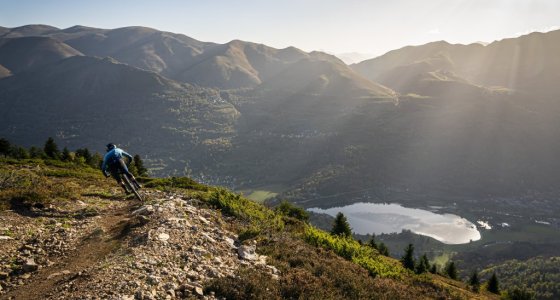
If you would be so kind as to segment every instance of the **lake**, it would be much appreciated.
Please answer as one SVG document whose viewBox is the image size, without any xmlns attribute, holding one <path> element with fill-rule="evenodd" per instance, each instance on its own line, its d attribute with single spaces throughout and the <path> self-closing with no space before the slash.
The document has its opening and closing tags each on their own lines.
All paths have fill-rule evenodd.
<svg viewBox="0 0 560 300">
<path fill-rule="evenodd" d="M 375 234 L 401 232 L 403 229 L 410 230 L 415 233 L 428 236 L 447 244 L 461 244 L 479 240 L 481 236 L 475 225 L 466 219 L 453 214 L 439 214 L 426 210 L 404 207 L 398 204 L 357 203 L 341 207 L 335 207 L 327 209 L 315 208 L 308 208 L 309 212 L 322 213 L 334 216 L 341 211 L 347 218 L 354 232 L 358 234 Z"/>
</svg>

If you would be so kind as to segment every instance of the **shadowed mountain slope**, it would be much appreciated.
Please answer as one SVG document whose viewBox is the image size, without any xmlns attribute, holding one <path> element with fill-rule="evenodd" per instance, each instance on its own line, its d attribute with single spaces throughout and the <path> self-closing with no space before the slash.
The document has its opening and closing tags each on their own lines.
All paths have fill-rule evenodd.
<svg viewBox="0 0 560 300">
<path fill-rule="evenodd" d="M 98 58 L 76 56 L 0 80 L 1 136 L 12 136 L 19 144 L 32 144 L 45 136 L 55 135 L 63 140 L 69 146 L 76 147 L 79 143 L 97 149 L 108 141 L 118 141 L 123 144 L 134 143 L 139 150 L 148 155 L 163 160 L 171 154 L 178 159 L 182 159 L 181 152 L 189 150 L 198 145 L 197 151 L 192 150 L 191 155 L 206 151 L 201 142 L 218 134 L 225 139 L 228 134 L 229 126 L 234 122 L 238 114 L 234 107 L 220 100 L 219 95 L 216 91 L 198 88 L 172 81 L 157 74 L 119 63 L 109 58 L 102 59 Z M 165 145 L 165 147 L 157 147 L 153 145 Z"/>
<path fill-rule="evenodd" d="M 184 35 L 160 31 L 150 28 L 135 26 L 110 30 L 93 28 L 81 26 L 74 26 L 63 30 L 47 27 L 33 26 L 26 29 L 16 28 L 9 31 L 9 36 L 36 35 L 42 35 L 52 37 L 65 43 L 86 55 L 103 57 L 110 56 L 121 62 L 140 68 L 156 72 L 164 76 L 178 81 L 194 83 L 205 86 L 223 88 L 228 89 L 254 87 L 283 70 L 287 66 L 304 58 L 322 59 L 334 63 L 342 63 L 337 57 L 320 52 L 307 53 L 293 47 L 282 49 L 277 49 L 260 44 L 235 40 L 225 44 L 218 44 L 199 41 Z"/>
<path fill-rule="evenodd" d="M 155 174 L 188 174 L 205 181 L 236 187 L 254 187 L 278 184 L 287 197 L 307 203 L 326 201 L 307 201 L 321 196 L 369 188 L 386 197 L 394 197 L 403 203 L 426 196 L 432 199 L 508 197 L 535 190 L 548 196 L 557 192 L 560 166 L 556 157 L 560 150 L 558 138 L 560 108 L 552 82 L 559 77 L 553 73 L 557 58 L 552 56 L 558 32 L 530 35 L 487 45 L 456 45 L 440 42 L 392 51 L 381 57 L 352 66 L 357 70 L 365 65 L 369 73 L 360 75 L 334 57 L 320 52 L 306 53 L 295 48 L 278 49 L 238 40 L 222 45 L 200 42 L 185 36 L 139 27 L 105 30 L 78 26 L 49 33 L 51 37 L 61 40 L 87 55 L 110 56 L 114 58 L 72 57 L 19 73 L 0 63 L 15 74 L 0 80 L 1 135 L 25 145 L 41 143 L 47 136 L 57 136 L 66 146 L 86 145 L 94 149 L 110 140 L 133 146 L 146 155 Z M 502 75 L 513 69 L 508 59 L 490 59 L 500 54 L 509 59 L 516 51 L 520 52 L 513 86 Z M 226 92 L 179 83 L 186 82 L 232 89 Z M 365 198 L 340 196 L 335 201 L 350 202 Z M 489 87 L 497 84 L 514 89 Z"/>
<path fill-rule="evenodd" d="M 396 96 L 393 91 L 383 86 L 368 80 L 351 70 L 348 66 L 341 62 L 335 62 L 318 59 L 302 59 L 290 65 L 274 76 L 269 78 L 258 88 L 261 90 L 267 90 L 277 92 L 283 92 L 291 94 L 304 94 L 313 95 L 336 96 L 350 99 L 362 97 L 383 98 L 390 98 Z"/>
<path fill-rule="evenodd" d="M 44 65 L 61 60 L 68 57 L 82 55 L 82 53 L 63 43 L 51 38 L 45 37 L 24 37 L 18 38 L 0 39 L 0 64 L 14 73 L 17 73 L 33 67 Z"/>
</svg>

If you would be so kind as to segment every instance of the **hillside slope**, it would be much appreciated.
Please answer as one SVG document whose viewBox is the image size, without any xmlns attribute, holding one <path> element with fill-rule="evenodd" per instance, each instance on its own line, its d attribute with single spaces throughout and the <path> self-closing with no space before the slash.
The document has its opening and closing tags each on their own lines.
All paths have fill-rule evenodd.
<svg viewBox="0 0 560 300">
<path fill-rule="evenodd" d="M 71 45 L 88 55 L 111 55 L 118 58 L 73 57 L 0 79 L 0 134 L 27 146 L 43 142 L 47 136 L 57 136 L 63 146 L 85 145 L 96 150 L 109 141 L 138 148 L 155 174 L 190 175 L 204 181 L 239 189 L 264 189 L 306 205 L 328 206 L 361 201 L 397 201 L 411 206 L 444 205 L 452 198 L 457 205 L 456 210 L 469 210 L 474 200 L 482 208 L 492 210 L 499 203 L 521 215 L 538 213 L 550 218 L 557 207 L 555 199 L 559 191 L 560 163 L 556 158 L 560 150 L 558 135 L 560 108 L 555 85 L 540 80 L 549 88 L 539 88 L 534 81 L 544 75 L 551 81 L 557 79 L 555 50 L 558 32 L 531 35 L 496 42 L 490 45 L 456 45 L 440 42 L 397 50 L 354 67 L 373 65 L 368 71 L 376 73 L 360 75 L 334 57 L 318 52 L 306 53 L 295 48 L 277 49 L 258 44 L 236 40 L 223 45 L 201 42 L 184 36 L 143 27 L 131 27 L 109 30 L 77 26 L 66 29 L 35 29 L 31 26 L 7 31 L 47 35 Z M 513 66 L 491 57 L 498 55 L 499 48 L 508 61 L 516 50 L 520 49 L 516 79 L 525 78 L 528 85 L 497 88 L 481 73 L 480 62 L 498 79 Z M 198 87 L 172 80 L 173 76 L 206 85 L 246 88 L 224 91 Z M 369 79 L 381 80 L 383 86 Z"/>
<path fill-rule="evenodd" d="M 109 30 L 79 26 L 75 26 L 61 30 L 54 28 L 47 28 L 37 25 L 24 28 L 15 28 L 6 33 L 5 37 L 22 36 L 47 36 L 58 40 L 89 56 L 112 57 L 123 63 L 143 69 L 156 72 L 176 81 L 194 83 L 204 86 L 230 89 L 254 87 L 281 71 L 287 66 L 305 58 L 319 59 L 338 64 L 344 64 L 337 57 L 319 52 L 308 53 L 293 47 L 282 49 L 276 49 L 265 45 L 237 40 L 224 44 L 218 44 L 199 41 L 184 35 L 160 31 L 150 28 L 135 26 Z"/>
<path fill-rule="evenodd" d="M 198 88 L 169 80 L 155 73 L 142 70 L 109 59 L 77 56 L 47 65 L 29 72 L 24 72 L 11 76 L 0 81 L 0 96 L 1 126 L 0 135 L 8 136 L 18 143 L 28 146 L 35 141 L 54 134 L 64 139 L 69 147 L 76 147 L 81 144 L 96 150 L 109 141 L 118 141 L 123 144 L 134 142 L 142 153 L 163 160 L 180 151 L 192 151 L 188 154 L 197 157 L 208 150 L 202 142 L 217 136 L 226 139 L 239 113 L 233 106 L 221 100 L 219 93 L 213 90 Z M 167 145 L 158 148 L 154 145 Z M 159 161 L 152 161 L 156 166 Z"/>
<path fill-rule="evenodd" d="M 0 38 L 0 65 L 2 65 L 13 73 L 18 73 L 30 68 L 46 65 L 72 56 L 79 56 L 83 54 L 69 46 L 52 38 L 44 37 L 24 37 L 20 38 L 16 38 L 4 39 Z"/>
<path fill-rule="evenodd" d="M 435 275 L 414 275 L 404 270 L 396 260 L 384 257 L 354 241 L 346 240 L 353 249 L 362 249 L 361 257 L 371 264 L 368 271 L 357 264 L 338 256 L 326 246 L 315 246 L 301 234 L 303 229 L 320 237 L 328 234 L 313 230 L 299 220 L 280 214 L 221 189 L 198 184 L 188 178 L 142 179 L 145 186 L 143 193 L 148 202 L 143 204 L 123 197 L 112 181 L 103 178 L 99 171 L 73 163 L 65 163 L 58 161 L 0 159 L 0 172 L 3 188 L 0 193 L 0 207 L 11 209 L 0 211 L 0 235 L 2 239 L 0 259 L 0 298 L 39 298 L 46 299 L 100 297 L 111 297 L 131 299 L 207 297 L 211 299 L 256 299 L 307 298 L 338 299 L 342 298 L 365 299 L 389 298 L 394 299 L 494 299 L 489 293 L 473 294 L 461 283 Z M 31 189 L 26 187 L 27 182 L 37 182 Z M 376 276 L 372 276 L 372 270 L 379 270 Z"/>
</svg>

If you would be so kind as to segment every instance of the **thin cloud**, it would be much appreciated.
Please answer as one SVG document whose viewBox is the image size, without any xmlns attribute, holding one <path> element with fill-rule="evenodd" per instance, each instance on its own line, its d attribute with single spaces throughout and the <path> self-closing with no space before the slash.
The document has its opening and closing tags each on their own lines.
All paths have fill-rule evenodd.
<svg viewBox="0 0 560 300">
<path fill-rule="evenodd" d="M 430 30 L 426 33 L 433 35 L 441 34 L 441 32 L 439 28 L 435 28 Z"/>
</svg>

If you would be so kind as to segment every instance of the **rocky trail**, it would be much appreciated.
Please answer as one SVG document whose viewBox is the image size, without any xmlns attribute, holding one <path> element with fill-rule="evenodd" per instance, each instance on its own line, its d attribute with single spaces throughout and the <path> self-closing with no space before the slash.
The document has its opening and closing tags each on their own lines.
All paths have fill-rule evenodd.
<svg viewBox="0 0 560 300">
<path fill-rule="evenodd" d="M 87 268 L 99 262 L 121 245 L 119 241 L 128 225 L 128 219 L 126 215 L 130 209 L 131 204 L 123 208 L 117 210 L 116 212 L 104 215 L 98 220 L 99 227 L 94 230 L 82 240 L 76 248 L 66 257 L 62 257 L 56 262 L 50 266 L 43 268 L 25 284 L 19 286 L 12 291 L 2 296 L 2 298 L 13 299 L 38 299 L 55 295 L 49 293 L 56 289 L 59 285 L 67 283 L 87 274 Z"/>
<path fill-rule="evenodd" d="M 266 270 L 274 278 L 278 278 L 278 272 L 275 267 L 266 265 L 266 257 L 256 254 L 255 244 L 241 245 L 231 230 L 231 219 L 216 210 L 206 207 L 197 200 L 182 195 L 155 191 L 143 191 L 149 200 L 143 205 L 135 201 L 112 201 L 107 205 L 100 205 L 93 199 L 84 202 L 79 201 L 76 207 L 63 210 L 51 207 L 47 209 L 37 210 L 32 214 L 11 211 L 0 213 L 0 299 L 176 299 L 189 298 L 216 299 L 213 294 L 205 295 L 203 288 L 207 280 L 232 275 L 241 266 Z"/>
</svg>

